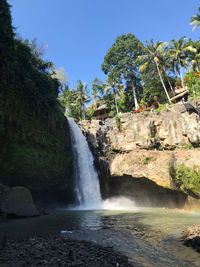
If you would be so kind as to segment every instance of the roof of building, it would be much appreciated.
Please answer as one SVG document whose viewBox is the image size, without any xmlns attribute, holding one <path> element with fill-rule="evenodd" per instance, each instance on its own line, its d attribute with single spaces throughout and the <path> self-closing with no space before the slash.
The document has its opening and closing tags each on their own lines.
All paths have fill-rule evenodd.
<svg viewBox="0 0 200 267">
<path fill-rule="evenodd" d="M 104 104 L 100 106 L 94 111 L 95 112 L 91 115 L 93 116 L 97 116 L 103 114 L 108 111 L 108 109 L 106 105 L 107 104 Z"/>
</svg>

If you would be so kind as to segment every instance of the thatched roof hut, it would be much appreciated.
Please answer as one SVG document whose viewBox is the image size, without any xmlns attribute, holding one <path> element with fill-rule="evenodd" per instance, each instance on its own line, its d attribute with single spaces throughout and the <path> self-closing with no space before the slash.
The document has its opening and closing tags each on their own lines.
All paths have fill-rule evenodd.
<svg viewBox="0 0 200 267">
<path fill-rule="evenodd" d="M 96 117 L 96 119 L 104 120 L 109 117 L 108 116 L 109 111 L 106 105 L 107 104 L 102 104 L 104 105 L 99 106 L 94 112 L 92 115 L 92 117 Z"/>
</svg>

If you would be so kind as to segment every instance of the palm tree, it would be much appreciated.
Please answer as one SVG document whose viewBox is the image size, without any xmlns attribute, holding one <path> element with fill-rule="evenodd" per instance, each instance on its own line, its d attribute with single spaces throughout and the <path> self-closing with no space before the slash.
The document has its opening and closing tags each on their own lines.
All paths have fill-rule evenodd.
<svg viewBox="0 0 200 267">
<path fill-rule="evenodd" d="M 58 98 L 61 104 L 65 109 L 65 116 L 69 115 L 68 114 L 68 110 L 72 102 L 71 100 L 72 96 L 71 91 L 70 93 L 69 86 L 67 85 L 65 85 L 65 87 L 61 94 L 60 94 Z"/>
<path fill-rule="evenodd" d="M 192 31 L 198 27 L 200 26 L 200 6 L 198 9 L 198 13 L 192 16 L 190 20 L 190 24 L 193 25 L 194 25 L 192 29 Z"/>
<path fill-rule="evenodd" d="M 103 82 L 101 82 L 98 78 L 94 78 L 94 80 L 92 82 L 92 94 L 94 98 L 93 105 L 95 108 L 96 110 L 97 108 L 97 98 L 101 98 L 99 96 L 100 91 L 101 93 L 103 89 Z"/>
<path fill-rule="evenodd" d="M 121 81 L 120 75 L 118 71 L 112 70 L 114 71 L 111 71 L 109 75 L 107 77 L 106 82 L 105 91 L 104 95 L 105 94 L 109 91 L 111 90 L 113 91 L 114 101 L 115 106 L 117 114 L 119 113 L 118 109 L 117 100 L 117 95 L 119 95 L 119 92 L 123 85 Z"/>
<path fill-rule="evenodd" d="M 189 59 L 190 63 L 190 69 L 188 70 L 192 70 L 198 72 L 200 71 L 200 42 L 198 41 L 194 42 L 191 40 L 190 39 L 190 44 L 194 49 L 194 51 L 189 53 L 188 54 Z"/>
<path fill-rule="evenodd" d="M 164 76 L 166 79 L 168 83 L 173 95 L 175 94 L 171 83 L 169 77 L 170 77 L 168 73 L 171 72 L 169 73 L 174 73 L 174 70 L 172 62 L 168 54 L 168 46 L 162 46 L 164 47 L 160 49 L 159 58 L 160 63 L 161 67 L 161 68 L 163 71 Z"/>
<path fill-rule="evenodd" d="M 139 70 L 143 73 L 147 71 L 149 64 L 151 64 L 153 62 L 155 63 L 158 74 L 163 87 L 169 102 L 171 102 L 170 98 L 163 80 L 161 73 L 160 65 L 161 61 L 161 54 L 163 51 L 163 50 L 167 43 L 162 42 L 160 41 L 154 44 L 153 38 L 152 40 L 151 38 L 150 42 L 146 41 L 145 54 L 138 57 L 139 62 L 140 62 Z"/>
<path fill-rule="evenodd" d="M 169 57 L 172 59 L 174 68 L 176 70 L 178 77 L 180 77 L 182 85 L 183 89 L 184 87 L 184 85 L 182 68 L 187 68 L 189 64 L 187 58 L 187 52 L 196 52 L 196 49 L 190 45 L 190 43 L 185 41 L 185 39 L 187 38 L 183 37 L 177 40 L 171 40 L 168 52 L 169 53 Z"/>
<path fill-rule="evenodd" d="M 87 90 L 87 87 L 86 82 L 83 82 L 79 80 L 77 82 L 76 93 L 77 91 L 77 97 L 76 102 L 79 104 L 81 112 L 82 112 L 83 119 L 85 120 L 85 113 L 86 105 L 84 105 L 90 101 L 90 97 L 88 96 L 89 90 Z"/>
</svg>

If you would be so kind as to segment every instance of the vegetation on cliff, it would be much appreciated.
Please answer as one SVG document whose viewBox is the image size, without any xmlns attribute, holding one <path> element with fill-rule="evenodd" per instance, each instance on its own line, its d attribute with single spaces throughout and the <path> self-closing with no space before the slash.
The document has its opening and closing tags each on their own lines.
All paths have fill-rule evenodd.
<svg viewBox="0 0 200 267">
<path fill-rule="evenodd" d="M 53 69 L 53 63 L 44 61 L 40 56 L 40 52 L 33 43 L 20 40 L 16 38 L 11 22 L 10 8 L 6 0 L 2 0 L 0 8 L 0 91 L 0 145 L 1 149 L 0 158 L 0 182 L 10 186 L 20 185 L 35 190 L 40 190 L 59 187 L 66 181 L 69 176 L 71 167 L 71 154 L 69 148 L 69 134 L 66 120 L 59 102 L 57 99 L 59 92 L 60 84 L 58 80 L 52 77 Z"/>
<path fill-rule="evenodd" d="M 199 59 L 200 45 L 199 41 L 193 41 L 184 37 L 177 40 L 173 39 L 169 42 L 156 42 L 152 39 L 142 43 L 133 33 L 119 35 L 113 44 L 106 54 L 102 66 L 102 70 L 106 76 L 105 83 L 96 78 L 92 82 L 92 88 L 93 103 L 84 107 L 84 112 L 74 112 L 77 108 L 80 105 L 74 96 L 79 94 L 79 88 L 71 88 L 67 85 L 65 89 L 67 93 L 61 95 L 60 99 L 68 111 L 68 114 L 73 116 L 78 120 L 85 119 L 91 119 L 93 113 L 97 107 L 106 104 L 109 111 L 109 116 L 114 116 L 120 112 L 129 112 L 135 110 L 139 112 L 145 107 L 151 107 L 156 101 L 158 107 L 159 104 L 171 103 L 171 99 L 175 94 L 174 89 L 185 89 L 189 91 L 191 98 L 195 98 L 200 96 L 200 63 Z M 193 29 L 199 26 L 199 13 L 191 18 L 191 22 L 194 26 Z M 87 96 L 84 100 L 85 105 L 91 99 Z"/>
<path fill-rule="evenodd" d="M 188 193 L 194 197 L 200 197 L 200 171 L 199 167 L 194 169 L 193 169 L 182 164 L 180 164 L 177 169 L 174 181 L 176 185 L 178 188 L 182 188 L 182 190 Z"/>
</svg>

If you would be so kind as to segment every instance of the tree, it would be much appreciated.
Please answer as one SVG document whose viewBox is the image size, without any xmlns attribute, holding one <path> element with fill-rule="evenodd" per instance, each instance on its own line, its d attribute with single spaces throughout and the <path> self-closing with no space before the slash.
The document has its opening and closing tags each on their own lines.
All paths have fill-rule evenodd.
<svg viewBox="0 0 200 267">
<path fill-rule="evenodd" d="M 6 0 L 1 0 L 0 11 L 0 26 L 1 24 L 0 31 L 0 56 L 1 60 L 6 57 L 11 58 L 12 56 L 11 54 L 9 57 L 9 52 L 11 52 L 13 50 L 14 46 L 14 32 L 13 30 L 11 16 L 10 11 L 10 7 Z"/>
<path fill-rule="evenodd" d="M 187 55 L 189 59 L 190 64 L 190 68 L 189 70 L 195 71 L 199 72 L 200 70 L 200 42 L 198 41 L 194 42 L 191 40 L 189 40 L 189 44 L 194 48 L 194 51 L 187 52 Z"/>
<path fill-rule="evenodd" d="M 163 47 L 167 44 L 160 41 L 154 44 L 153 38 L 152 40 L 151 38 L 150 42 L 146 41 L 145 54 L 140 56 L 139 57 L 140 66 L 140 70 L 143 74 L 144 73 L 148 70 L 149 64 L 154 63 L 156 67 L 159 77 L 169 102 L 171 102 L 170 98 L 168 93 L 164 82 L 162 77 L 161 72 L 160 65 L 161 61 L 160 59 L 163 48 Z"/>
<path fill-rule="evenodd" d="M 60 94 L 58 98 L 62 106 L 64 107 L 65 111 L 65 116 L 68 116 L 68 110 L 73 102 L 72 97 L 72 95 L 73 97 L 72 92 L 71 93 L 68 85 L 65 85 L 65 87 L 61 94 Z"/>
<path fill-rule="evenodd" d="M 171 81 L 175 79 L 172 79 L 169 75 L 169 73 L 173 73 L 174 75 L 174 70 L 172 62 L 170 56 L 169 58 L 168 50 L 168 46 L 165 47 L 162 47 L 164 48 L 160 50 L 160 52 L 159 59 L 161 64 L 160 64 L 163 71 L 164 76 L 168 83 L 170 88 L 173 95 L 175 95 L 172 85 L 172 83 Z"/>
<path fill-rule="evenodd" d="M 6 92 L 7 90 L 8 92 L 8 86 L 9 82 L 13 81 L 14 77 L 13 72 L 13 68 L 14 68 L 13 64 L 15 61 L 14 40 L 14 33 L 11 21 L 10 7 L 6 0 L 1 0 L 0 7 L 0 60 L 0 87 L 2 87 L 1 91 L 0 89 L 0 94 L 1 94 L 3 90 L 5 94 L 5 88 L 7 88 Z"/>
<path fill-rule="evenodd" d="M 106 81 L 105 92 L 106 93 L 110 91 L 111 90 L 112 90 L 114 98 L 114 102 L 117 114 L 119 113 L 117 102 L 117 94 L 118 96 L 121 88 L 122 88 L 123 84 L 121 83 L 121 79 L 119 75 L 119 72 L 115 71 L 117 70 L 113 70 L 107 77 Z"/>
<path fill-rule="evenodd" d="M 65 88 L 67 82 L 67 78 L 64 67 L 60 67 L 58 70 L 54 70 L 54 68 L 51 72 L 51 76 L 54 78 L 58 79 L 60 83 L 60 91 L 62 91 L 64 87 L 65 90 L 66 86 Z"/>
<path fill-rule="evenodd" d="M 192 16 L 190 20 L 190 24 L 193 25 L 194 25 L 192 29 L 192 31 L 196 29 L 196 28 L 200 26 L 200 6 L 198 9 L 198 13 Z"/>
<path fill-rule="evenodd" d="M 103 93 L 103 86 L 104 88 L 103 82 L 98 79 L 99 78 L 94 78 L 94 80 L 92 82 L 92 94 L 94 98 L 93 105 L 96 110 L 97 108 L 97 98 L 98 98 L 100 93 L 104 94 Z"/>
<path fill-rule="evenodd" d="M 185 37 L 183 37 L 177 40 L 171 40 L 170 42 L 169 51 L 168 49 L 169 56 L 172 60 L 173 66 L 174 64 L 174 69 L 175 69 L 178 76 L 181 80 L 182 86 L 184 89 L 184 85 L 182 68 L 187 68 L 188 64 L 187 56 L 187 52 L 196 52 L 196 50 L 195 48 L 191 46 L 189 42 L 186 42 Z"/>
<path fill-rule="evenodd" d="M 78 79 L 77 84 L 76 90 L 77 96 L 76 102 L 79 106 L 82 114 L 83 119 L 85 120 L 85 115 L 86 105 L 84 105 L 90 101 L 90 98 L 88 94 L 89 93 L 89 89 L 88 91 L 87 88 L 86 82 L 83 82 L 79 80 Z"/>
<path fill-rule="evenodd" d="M 37 70 L 49 72 L 49 71 L 54 74 L 55 74 L 54 71 L 55 67 L 53 63 L 49 61 L 45 61 L 42 57 L 44 55 L 47 45 L 42 45 L 38 46 L 37 43 L 37 38 L 35 38 L 32 40 L 25 39 L 21 37 L 19 37 L 18 40 L 21 44 L 23 44 L 27 47 L 29 47 L 31 54 L 32 55 L 30 59 L 31 63 Z M 54 78 L 56 78 L 52 76 L 54 75 L 51 76 Z"/>
<path fill-rule="evenodd" d="M 144 46 L 143 45 L 134 35 L 129 33 L 130 34 L 125 35 L 121 35 L 117 38 L 115 42 L 109 50 L 104 58 L 104 62 L 102 64 L 102 69 L 105 74 L 108 75 L 114 70 L 118 72 L 119 72 L 119 74 L 125 81 L 129 81 L 129 85 L 131 82 L 133 99 L 133 104 L 137 109 L 138 103 L 137 96 L 137 92 L 139 84 L 140 79 L 139 78 L 139 73 L 137 57 L 143 53 Z"/>
</svg>

